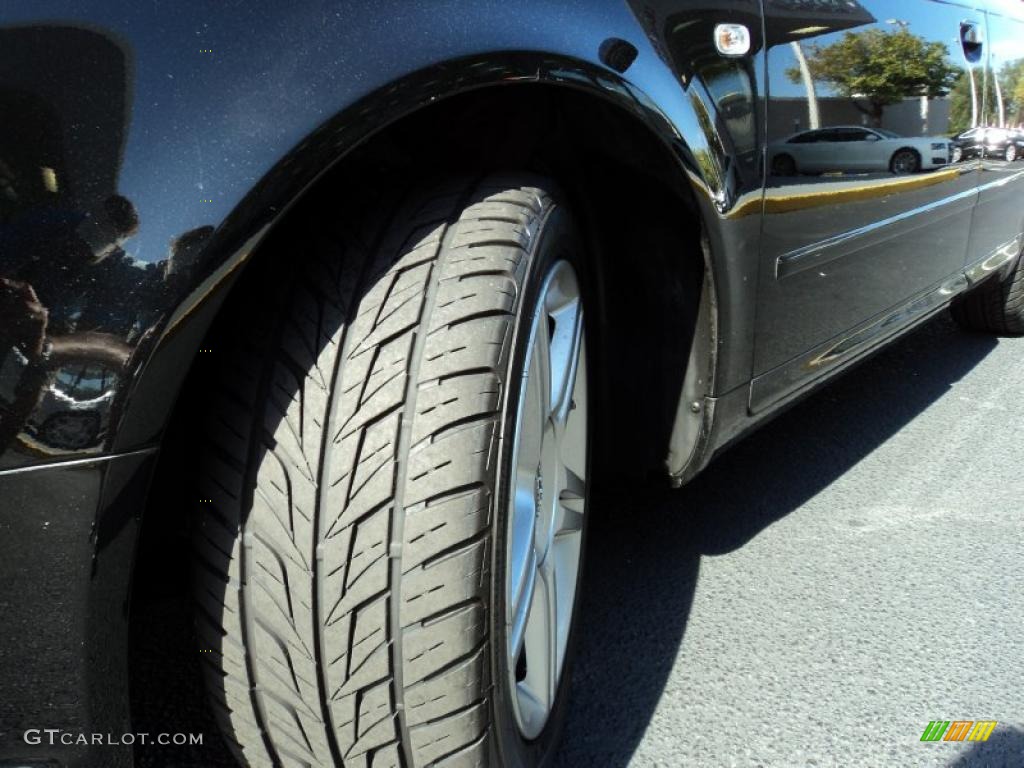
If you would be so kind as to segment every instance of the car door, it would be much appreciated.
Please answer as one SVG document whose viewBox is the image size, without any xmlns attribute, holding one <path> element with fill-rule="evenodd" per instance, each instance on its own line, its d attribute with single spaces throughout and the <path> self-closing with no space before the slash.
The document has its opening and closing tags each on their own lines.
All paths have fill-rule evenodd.
<svg viewBox="0 0 1024 768">
<path fill-rule="evenodd" d="M 1020 252 L 1019 237 L 1024 226 L 1024 163 L 1006 161 L 1002 156 L 1004 143 L 998 153 L 986 150 L 987 136 L 981 147 L 983 154 L 979 200 L 972 222 L 969 247 L 966 259 L 968 268 L 991 259 L 989 266 L 997 266 L 1001 254 L 1008 259 Z M 987 13 L 987 48 L 983 110 L 983 121 L 1001 140 L 1006 129 L 1024 124 L 1024 22 L 1021 18 L 1024 8 L 1021 2 L 993 2 Z"/>
<path fill-rule="evenodd" d="M 883 156 L 884 147 L 880 145 L 881 138 L 878 134 L 862 128 L 848 127 L 838 130 L 838 137 L 844 144 L 840 153 L 844 160 L 845 170 L 856 171 L 883 170 L 887 165 L 887 158 Z"/>
<path fill-rule="evenodd" d="M 803 148 L 805 160 L 799 167 L 801 172 L 810 173 L 822 173 L 828 171 L 830 162 L 835 153 L 832 147 L 837 138 L 836 130 L 821 130 L 813 133 L 812 139 Z"/>
<path fill-rule="evenodd" d="M 823 131 L 808 131 L 796 135 L 784 141 L 772 145 L 772 159 L 788 156 L 792 158 L 798 172 L 814 172 L 818 170 L 817 163 L 823 153 L 822 137 Z"/>
<path fill-rule="evenodd" d="M 886 319 L 914 300 L 913 309 L 922 310 L 963 267 L 978 182 L 977 165 L 970 162 L 937 171 L 895 177 L 882 162 L 874 170 L 854 172 L 853 142 L 831 142 L 828 175 L 776 176 L 769 170 L 765 194 L 751 406 L 755 411 L 800 386 L 804 380 L 856 354 L 872 331 L 891 332 L 898 323 Z M 971 127 L 980 119 L 976 96 L 983 73 L 976 45 L 963 45 L 964 21 L 984 22 L 983 15 L 969 7 L 931 0 L 911 0 L 897 5 L 879 0 L 765 0 L 768 143 L 799 130 L 847 126 L 885 128 L 906 137 L 936 136 L 938 140 Z"/>
</svg>

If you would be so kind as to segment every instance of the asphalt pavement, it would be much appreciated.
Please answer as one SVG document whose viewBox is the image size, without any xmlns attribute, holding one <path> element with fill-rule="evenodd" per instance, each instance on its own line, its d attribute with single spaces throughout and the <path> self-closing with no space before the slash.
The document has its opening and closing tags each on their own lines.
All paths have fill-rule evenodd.
<svg viewBox="0 0 1024 768">
<path fill-rule="evenodd" d="M 620 487 L 599 500 L 590 533 L 579 651 L 573 673 L 573 699 L 559 765 L 572 767 L 663 766 L 795 768 L 799 766 L 850 766 L 854 768 L 1024 766 L 1024 400 L 1024 341 L 962 333 L 943 315 L 790 410 L 721 457 L 698 479 L 680 491 Z M 180 633 L 182 605 L 169 596 L 143 609 L 133 662 L 150 683 L 132 694 L 140 721 L 205 732 L 204 748 L 139 752 L 139 766 L 181 767 L 230 765 L 198 692 L 197 660 Z M 920 742 L 922 732 L 931 720 L 998 720 L 985 743 Z"/>
<path fill-rule="evenodd" d="M 561 761 L 563 766 L 849 766 L 855 768 L 911 766 L 1024 766 L 1024 341 L 964 334 L 944 314 L 739 443 L 682 491 L 607 499 L 590 537 L 582 644 L 574 675 L 574 704 Z M 930 720 L 998 720 L 986 743 L 923 743 L 919 739 Z"/>
</svg>

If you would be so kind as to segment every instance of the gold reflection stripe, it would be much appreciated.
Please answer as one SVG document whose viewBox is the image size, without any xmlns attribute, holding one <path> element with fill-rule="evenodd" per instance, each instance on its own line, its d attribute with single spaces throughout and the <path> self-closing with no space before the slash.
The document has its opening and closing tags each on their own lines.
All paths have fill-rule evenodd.
<svg viewBox="0 0 1024 768">
<path fill-rule="evenodd" d="M 157 347 L 161 346 L 169 337 L 173 335 L 181 324 L 190 317 L 219 286 L 227 280 L 248 261 L 256 244 L 266 232 L 268 226 L 264 226 L 247 240 L 233 261 L 219 267 L 197 287 L 183 305 L 176 308 L 159 338 Z"/>
<path fill-rule="evenodd" d="M 960 169 L 950 168 L 910 178 L 903 178 L 822 191 L 788 195 L 784 194 L 774 195 L 769 190 L 764 199 L 764 213 L 769 214 L 784 213 L 824 206 L 867 200 L 885 196 L 889 194 L 927 187 L 953 180 L 960 176 Z M 727 214 L 727 218 L 737 218 L 755 213 L 760 210 L 761 198 L 755 197 L 746 201 Z"/>
<path fill-rule="evenodd" d="M 40 458 L 57 458 L 69 455 L 80 456 L 87 456 L 99 458 L 102 453 L 101 447 L 97 446 L 77 450 L 70 454 L 67 449 L 50 447 L 36 440 L 22 431 L 15 438 L 20 447 L 18 451 Z M 12 467 L 3 469 L 15 469 L 20 467 Z M 90 457 L 89 461 L 94 460 Z"/>
</svg>

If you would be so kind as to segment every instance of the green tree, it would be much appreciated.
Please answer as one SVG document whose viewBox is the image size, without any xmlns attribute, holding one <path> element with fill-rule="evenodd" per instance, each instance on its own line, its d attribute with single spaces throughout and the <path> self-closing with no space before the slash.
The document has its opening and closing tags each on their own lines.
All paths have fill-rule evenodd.
<svg viewBox="0 0 1024 768">
<path fill-rule="evenodd" d="M 1024 59 L 1004 65 L 995 77 L 991 70 L 985 71 L 978 69 L 974 72 L 978 103 L 977 125 L 997 126 L 1001 123 L 1012 127 L 1024 123 Z M 966 71 L 959 76 L 950 93 L 951 108 L 949 132 L 956 134 L 975 126 L 971 123 L 972 113 L 970 77 Z M 1003 101 L 1003 114 L 999 113 L 999 93 Z M 997 76 L 1000 88 L 998 94 L 995 86 Z"/>
<path fill-rule="evenodd" d="M 875 127 L 880 126 L 885 107 L 913 96 L 941 97 L 947 95 L 961 71 L 949 61 L 949 51 L 944 43 L 927 41 L 903 28 L 890 31 L 873 28 L 862 31 L 845 33 L 841 40 L 826 46 L 812 45 L 805 48 L 809 68 L 814 79 L 827 84 L 839 95 L 852 99 L 857 108 L 867 115 Z M 800 82 L 801 74 L 798 67 L 787 69 L 787 76 L 795 83 Z"/>
<path fill-rule="evenodd" d="M 982 112 L 983 104 L 992 105 L 996 103 L 996 93 L 992 79 L 984 77 L 983 71 L 979 68 L 975 73 L 975 82 L 977 105 L 977 115 L 972 106 L 972 92 L 970 76 L 966 71 L 961 73 L 950 92 L 950 117 L 948 131 L 949 135 L 954 136 L 980 124 L 986 123 L 985 116 Z"/>
<path fill-rule="evenodd" d="M 977 107 L 978 113 L 976 121 L 978 125 L 995 126 L 1001 125 L 1014 126 L 1024 123 L 1024 59 L 1004 65 L 995 76 L 991 69 L 986 72 L 979 68 L 974 72 L 978 103 Z M 951 89 L 950 133 L 956 134 L 975 126 L 971 124 L 972 113 L 970 76 L 964 71 Z M 1003 114 L 999 113 L 999 93 L 1003 101 Z M 998 94 L 995 85 L 996 77 L 1000 86 Z"/>
<path fill-rule="evenodd" d="M 999 75 L 1003 96 L 1006 121 L 1010 125 L 1018 125 L 1024 122 L 1024 59 L 1003 66 Z"/>
</svg>

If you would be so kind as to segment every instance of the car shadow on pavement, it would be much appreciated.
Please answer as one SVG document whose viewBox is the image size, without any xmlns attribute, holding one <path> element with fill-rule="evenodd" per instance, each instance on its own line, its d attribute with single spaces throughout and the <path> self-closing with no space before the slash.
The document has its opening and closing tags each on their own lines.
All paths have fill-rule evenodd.
<svg viewBox="0 0 1024 768">
<path fill-rule="evenodd" d="M 959 755 L 948 764 L 948 768 L 1016 768 L 1024 765 L 1024 732 L 1012 726 L 998 724 L 987 741 L 970 743 L 967 751 Z"/>
<path fill-rule="evenodd" d="M 1000 343 L 992 337 L 964 333 L 944 314 L 799 404 L 721 456 L 705 472 L 681 490 L 621 489 L 600 494 L 590 526 L 577 659 L 574 665 L 571 703 L 558 766 L 622 766 L 629 762 L 659 702 L 684 635 L 696 585 L 701 555 L 720 555 L 742 547 L 764 529 L 801 506 L 859 462 L 946 393 Z"/>
</svg>

